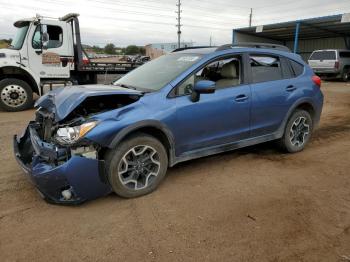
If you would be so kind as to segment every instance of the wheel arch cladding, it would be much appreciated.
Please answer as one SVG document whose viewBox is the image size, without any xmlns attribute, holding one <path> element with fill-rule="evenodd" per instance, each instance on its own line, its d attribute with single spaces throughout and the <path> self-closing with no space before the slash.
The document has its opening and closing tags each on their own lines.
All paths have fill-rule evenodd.
<svg viewBox="0 0 350 262">
<path fill-rule="evenodd" d="M 316 109 L 313 103 L 313 102 L 308 99 L 302 99 L 300 100 L 295 102 L 293 106 L 291 107 L 290 108 L 283 121 L 276 133 L 278 138 L 282 137 L 286 126 L 288 122 L 288 121 L 295 111 L 301 109 L 299 110 L 304 110 L 310 113 L 313 123 L 316 119 Z"/>
<path fill-rule="evenodd" d="M 9 66 L 7 67 L 0 68 L 0 80 L 2 80 L 8 78 L 12 78 L 21 80 L 27 83 L 31 88 L 33 92 L 39 95 L 39 89 L 37 84 L 33 77 L 26 71 L 25 70 L 18 67 Z"/>
<path fill-rule="evenodd" d="M 307 102 L 303 102 L 298 105 L 297 106 L 294 110 L 294 111 L 297 110 L 303 110 L 307 111 L 310 115 L 313 121 L 314 121 L 315 115 L 315 109 L 311 103 Z"/>
<path fill-rule="evenodd" d="M 125 128 L 116 134 L 111 143 L 109 147 L 112 148 L 116 148 L 119 143 L 131 136 L 137 133 L 144 133 L 152 136 L 157 139 L 162 143 L 166 150 L 168 157 L 170 166 L 173 161 L 174 161 L 175 157 L 174 144 L 174 138 L 170 130 L 163 124 L 157 121 L 151 120 L 146 120 Z"/>
</svg>

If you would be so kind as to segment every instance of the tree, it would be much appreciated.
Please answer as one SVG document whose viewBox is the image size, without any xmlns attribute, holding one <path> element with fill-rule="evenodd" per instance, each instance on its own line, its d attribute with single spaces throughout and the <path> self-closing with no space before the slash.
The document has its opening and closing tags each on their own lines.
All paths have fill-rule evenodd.
<svg viewBox="0 0 350 262">
<path fill-rule="evenodd" d="M 103 52 L 103 48 L 100 47 L 96 45 L 95 44 L 92 48 L 93 51 L 97 53 L 102 53 Z"/>
<path fill-rule="evenodd" d="M 139 54 L 140 50 L 138 49 L 140 48 L 135 45 L 130 45 L 126 47 L 125 52 L 126 55 L 132 55 Z"/>
<path fill-rule="evenodd" d="M 115 45 L 111 43 L 107 44 L 104 48 L 104 52 L 107 54 L 116 54 L 115 49 Z"/>
</svg>

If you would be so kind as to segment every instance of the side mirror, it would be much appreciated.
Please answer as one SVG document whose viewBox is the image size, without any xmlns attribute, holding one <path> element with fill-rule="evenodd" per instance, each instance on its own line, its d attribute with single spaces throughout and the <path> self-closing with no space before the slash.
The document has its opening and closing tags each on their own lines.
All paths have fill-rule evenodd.
<svg viewBox="0 0 350 262">
<path fill-rule="evenodd" d="M 210 94 L 215 92 L 215 82 L 207 80 L 203 80 L 199 81 L 195 84 L 194 89 L 192 93 L 191 98 L 192 102 L 198 102 L 200 98 L 200 94 Z"/>
<path fill-rule="evenodd" d="M 48 49 L 49 36 L 47 32 L 43 32 L 42 35 L 42 48 L 46 50 L 47 49 Z"/>
</svg>

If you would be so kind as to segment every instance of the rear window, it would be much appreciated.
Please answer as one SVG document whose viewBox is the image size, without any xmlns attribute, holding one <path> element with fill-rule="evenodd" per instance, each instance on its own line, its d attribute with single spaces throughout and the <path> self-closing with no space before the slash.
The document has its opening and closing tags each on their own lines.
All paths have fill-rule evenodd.
<svg viewBox="0 0 350 262">
<path fill-rule="evenodd" d="M 334 51 L 319 51 L 312 53 L 309 60 L 336 60 L 336 52 Z"/>
<path fill-rule="evenodd" d="M 350 58 L 350 51 L 341 51 L 343 52 L 339 52 L 340 59 L 341 58 Z"/>
</svg>

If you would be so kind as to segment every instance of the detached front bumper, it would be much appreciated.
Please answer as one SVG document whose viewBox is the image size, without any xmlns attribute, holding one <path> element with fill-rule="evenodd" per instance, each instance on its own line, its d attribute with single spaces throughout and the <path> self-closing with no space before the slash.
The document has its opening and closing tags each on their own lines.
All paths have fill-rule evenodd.
<svg viewBox="0 0 350 262">
<path fill-rule="evenodd" d="M 103 160 L 94 159 L 76 155 L 70 156 L 70 149 L 60 148 L 53 144 L 46 143 L 40 139 L 34 127 L 31 126 L 36 124 L 32 122 L 28 126 L 23 135 L 18 138 L 15 134 L 13 142 L 15 157 L 19 164 L 39 191 L 41 196 L 47 201 L 51 203 L 62 204 L 77 204 L 103 196 L 108 194 L 112 191 L 107 179 L 105 172 L 105 165 Z M 68 198 L 63 196 L 62 192 L 66 190 L 70 191 L 71 197 Z M 63 157 L 66 161 L 61 161 Z"/>
</svg>

